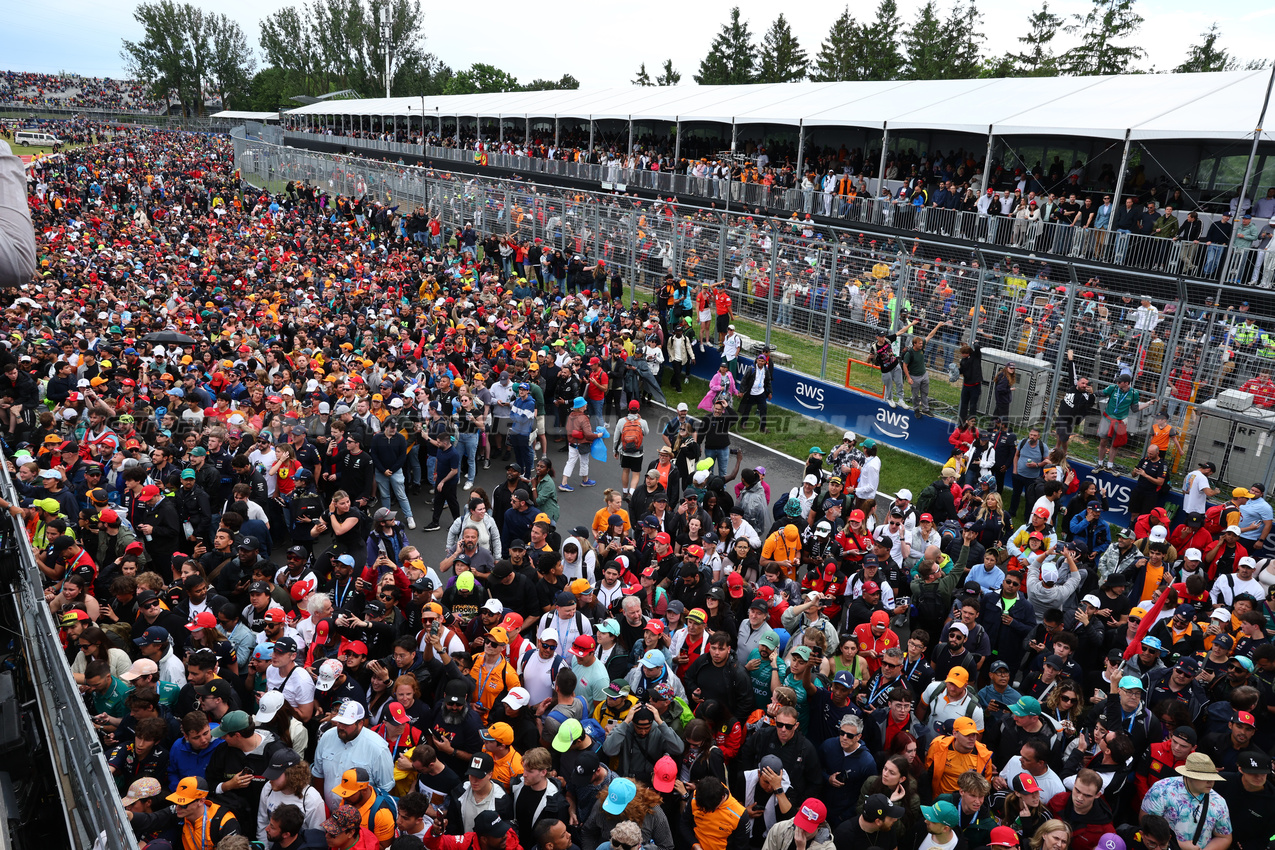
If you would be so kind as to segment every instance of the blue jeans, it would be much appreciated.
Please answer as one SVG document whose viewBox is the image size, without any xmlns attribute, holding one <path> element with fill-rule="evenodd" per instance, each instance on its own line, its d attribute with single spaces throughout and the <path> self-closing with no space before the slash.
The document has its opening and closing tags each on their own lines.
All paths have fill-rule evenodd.
<svg viewBox="0 0 1275 850">
<path fill-rule="evenodd" d="M 427 455 L 425 461 L 425 482 L 431 489 L 434 485 L 436 458 L 434 455 Z"/>
<path fill-rule="evenodd" d="M 473 482 L 476 472 L 476 453 L 478 448 L 480 433 L 458 433 L 457 438 L 458 447 L 466 465 L 464 467 L 467 472 L 466 481 Z"/>
<path fill-rule="evenodd" d="M 419 450 L 408 453 L 407 462 L 405 466 L 406 482 L 409 486 L 415 487 L 420 485 L 422 473 Z"/>
<path fill-rule="evenodd" d="M 1218 265 L 1225 253 L 1226 246 L 1219 244 L 1212 244 L 1207 246 L 1206 251 L 1206 256 L 1204 268 L 1204 276 L 1211 277 L 1216 273 Z"/>
<path fill-rule="evenodd" d="M 595 400 L 587 399 L 587 404 L 590 415 L 593 419 L 595 425 L 604 423 L 604 399 Z"/>
<path fill-rule="evenodd" d="M 729 459 L 729 447 L 718 449 L 705 449 L 704 453 L 706 457 L 711 458 L 715 463 L 715 473 L 724 476 L 728 474 L 727 470 L 727 466 Z"/>
<path fill-rule="evenodd" d="M 398 502 L 400 510 L 406 518 L 412 518 L 412 510 L 405 491 L 405 473 L 401 469 L 389 475 L 378 471 L 375 476 L 382 506 L 393 509 L 393 503 L 390 497 L 392 488 L 394 498 Z"/>
</svg>

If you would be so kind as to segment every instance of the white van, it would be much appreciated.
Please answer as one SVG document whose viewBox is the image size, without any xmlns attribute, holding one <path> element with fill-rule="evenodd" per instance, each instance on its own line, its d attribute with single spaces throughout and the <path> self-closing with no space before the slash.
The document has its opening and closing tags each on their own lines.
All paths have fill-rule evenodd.
<svg viewBox="0 0 1275 850">
<path fill-rule="evenodd" d="M 14 139 L 17 144 L 22 145 L 36 147 L 51 147 L 62 144 L 61 140 L 52 134 L 41 130 L 18 130 L 15 134 Z"/>
</svg>

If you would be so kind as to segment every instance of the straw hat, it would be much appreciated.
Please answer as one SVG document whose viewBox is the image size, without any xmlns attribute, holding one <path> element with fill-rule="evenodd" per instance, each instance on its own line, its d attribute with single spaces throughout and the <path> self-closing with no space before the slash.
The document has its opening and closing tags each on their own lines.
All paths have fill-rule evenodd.
<svg viewBox="0 0 1275 850">
<path fill-rule="evenodd" d="M 1209 756 L 1196 752 L 1188 755 L 1184 764 L 1177 767 L 1176 772 L 1185 777 L 1203 781 L 1226 781 L 1220 775 L 1216 767 Z"/>
</svg>

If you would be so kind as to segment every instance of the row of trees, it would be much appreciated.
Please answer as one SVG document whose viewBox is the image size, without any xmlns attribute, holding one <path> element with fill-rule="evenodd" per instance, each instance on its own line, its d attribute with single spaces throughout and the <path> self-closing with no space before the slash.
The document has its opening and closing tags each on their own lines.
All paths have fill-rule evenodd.
<svg viewBox="0 0 1275 850">
<path fill-rule="evenodd" d="M 1135 10 L 1136 0 L 1093 0 L 1085 13 L 1064 17 L 1051 11 L 1047 2 L 1029 16 L 1027 33 L 1019 37 L 1020 50 L 996 54 L 985 52 L 986 36 L 982 28 L 983 18 L 974 0 L 956 0 L 946 12 L 933 0 L 927 0 L 909 25 L 901 20 L 896 0 L 879 0 L 873 17 L 860 23 L 848 7 L 837 17 L 813 59 L 803 50 L 784 15 L 780 12 L 758 43 L 738 7 L 732 8 L 693 77 L 699 85 L 794 82 L 806 79 L 817 81 L 878 80 L 1071 75 L 1103 75 L 1137 72 L 1137 63 L 1147 55 L 1136 39 L 1144 19 Z M 1231 71 L 1242 66 L 1238 59 L 1220 47 L 1216 23 L 1192 46 L 1175 72 Z M 1078 42 L 1058 53 L 1054 42 L 1062 32 L 1078 37 Z M 1247 68 L 1263 67 L 1265 60 L 1244 63 Z M 643 65 L 636 83 L 646 77 Z"/>
<path fill-rule="evenodd" d="M 174 91 L 186 114 L 200 114 L 207 94 L 218 95 L 225 106 L 267 111 L 278 108 L 297 95 L 317 96 L 348 89 L 368 97 L 384 92 L 387 58 L 392 95 L 427 95 L 579 88 L 579 81 L 568 73 L 556 80 L 536 79 L 524 84 L 500 68 L 482 62 L 457 72 L 425 50 L 424 17 L 420 0 L 307 0 L 281 9 L 262 20 L 259 44 L 267 66 L 257 72 L 253 52 L 240 26 L 223 14 L 206 13 L 192 3 L 175 0 L 148 0 L 137 5 L 133 16 L 142 25 L 143 37 L 137 41 L 124 41 L 122 52 L 128 74 L 147 83 L 160 99 Z"/>
</svg>

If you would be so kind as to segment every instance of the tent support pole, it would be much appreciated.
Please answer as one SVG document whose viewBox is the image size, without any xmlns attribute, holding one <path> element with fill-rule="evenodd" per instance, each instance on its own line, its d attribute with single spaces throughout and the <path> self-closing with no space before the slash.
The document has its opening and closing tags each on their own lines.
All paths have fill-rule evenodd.
<svg viewBox="0 0 1275 850">
<path fill-rule="evenodd" d="M 629 116 L 628 139 L 628 155 L 631 157 L 633 153 L 634 143 L 634 123 L 631 115 Z"/>
<path fill-rule="evenodd" d="M 1131 131 L 1127 130 L 1115 189 L 1113 193 L 1113 205 L 1107 228 L 1109 232 L 1114 230 L 1114 223 L 1118 212 L 1122 207 L 1121 193 L 1123 188 L 1125 175 L 1127 169 L 1131 145 Z"/>
<path fill-rule="evenodd" d="M 881 155 L 879 163 L 877 193 L 879 196 L 885 189 L 886 160 L 888 147 L 889 137 L 888 127 L 883 126 Z"/>
<path fill-rule="evenodd" d="M 1233 258 L 1235 238 L 1239 218 L 1245 211 L 1245 204 L 1251 180 L 1259 142 L 1262 135 L 1265 118 L 1272 94 L 1272 89 L 1275 85 L 1275 65 L 1273 65 L 1261 111 L 1259 115 L 1258 124 L 1253 134 L 1253 139 L 1246 165 L 1244 180 L 1241 186 L 1233 222 L 1231 235 L 1228 244 L 1226 258 L 1223 266 L 1224 274 L 1229 271 Z"/>
<path fill-rule="evenodd" d="M 589 154 L 591 155 L 594 147 L 595 137 L 595 121 L 590 117 L 589 124 Z"/>
<path fill-rule="evenodd" d="M 680 116 L 676 121 L 675 130 L 675 147 L 673 169 L 673 174 L 676 174 L 680 163 L 681 128 Z"/>
<path fill-rule="evenodd" d="M 986 153 L 983 170 L 984 179 L 982 189 L 984 194 L 987 188 L 992 187 L 993 171 L 992 165 L 994 153 L 995 139 L 992 125 L 989 125 L 989 129 Z"/>
<path fill-rule="evenodd" d="M 560 144 L 560 123 L 558 117 L 555 115 L 554 124 L 554 145 L 556 149 Z"/>
<path fill-rule="evenodd" d="M 796 177 L 799 181 L 803 173 L 804 153 L 804 144 L 805 140 L 804 133 L 804 123 L 799 122 L 799 130 L 797 156 Z"/>
</svg>

